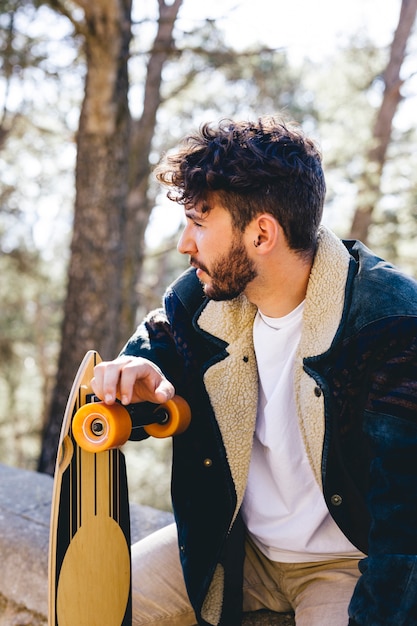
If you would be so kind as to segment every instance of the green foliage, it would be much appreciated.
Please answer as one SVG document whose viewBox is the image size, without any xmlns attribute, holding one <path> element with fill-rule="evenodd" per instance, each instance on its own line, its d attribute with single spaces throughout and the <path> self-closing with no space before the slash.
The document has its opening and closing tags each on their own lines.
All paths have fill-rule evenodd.
<svg viewBox="0 0 417 626">
<path fill-rule="evenodd" d="M 70 79 L 58 75 L 62 57 L 56 54 L 53 67 L 50 60 L 56 50 L 55 46 L 62 35 L 69 32 L 66 24 L 50 30 L 55 23 L 55 15 L 43 5 L 38 11 L 31 1 L 2 1 L 0 5 L 0 42 L 3 52 L 1 59 L 0 149 L 0 271 L 2 278 L 0 285 L 0 461 L 35 468 L 43 419 L 55 370 L 61 318 L 68 244 L 72 216 L 74 147 L 72 141 L 71 118 L 81 96 L 68 89 L 66 98 L 61 98 L 60 90 L 76 83 L 73 75 Z M 73 59 L 77 48 L 73 44 Z"/>
<path fill-rule="evenodd" d="M 355 204 L 358 178 L 366 166 L 366 154 L 371 142 L 373 124 L 382 96 L 381 74 L 388 60 L 388 50 L 378 48 L 362 35 L 350 41 L 349 46 L 319 65 L 311 64 L 305 75 L 304 87 L 311 93 L 315 103 L 316 115 L 315 120 L 317 137 L 322 147 L 328 186 L 325 219 L 340 236 L 346 236 L 349 232 Z M 389 148 L 382 183 L 382 198 L 375 210 L 374 219 L 370 232 L 370 245 L 383 257 L 400 266 L 417 277 L 417 256 L 412 244 L 417 235 L 417 223 L 415 219 L 415 198 L 413 194 L 417 181 L 415 165 L 416 157 L 417 134 L 411 122 L 404 122 L 400 108 L 394 122 L 393 139 Z"/>
<path fill-rule="evenodd" d="M 0 461 L 35 469 L 38 452 L 41 423 L 40 419 L 49 393 L 54 372 L 59 335 L 57 331 L 61 315 L 62 289 L 62 277 L 57 281 L 57 277 L 51 276 L 47 266 L 40 258 L 37 252 L 30 251 L 22 245 L 18 248 L 0 255 L 0 273 L 2 277 L 0 284 L 0 382 L 1 396 L 4 400 L 0 405 Z"/>
<path fill-rule="evenodd" d="M 124 447 L 124 452 L 128 469 L 128 484 L 130 500 L 142 504 L 168 511 L 172 510 L 170 497 L 171 463 L 172 455 L 171 451 L 172 443 L 171 439 L 156 439 L 150 438 L 140 442 L 127 442 Z"/>
</svg>

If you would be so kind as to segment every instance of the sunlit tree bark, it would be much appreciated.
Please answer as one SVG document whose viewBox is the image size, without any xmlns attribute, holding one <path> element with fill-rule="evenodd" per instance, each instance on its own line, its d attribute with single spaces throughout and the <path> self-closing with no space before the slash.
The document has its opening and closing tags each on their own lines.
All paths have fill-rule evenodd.
<svg viewBox="0 0 417 626">
<path fill-rule="evenodd" d="M 356 207 L 350 233 L 350 237 L 367 243 L 369 230 L 372 220 L 373 213 L 381 194 L 381 179 L 386 159 L 387 151 L 391 138 L 393 120 L 399 104 L 402 100 L 401 89 L 403 82 L 400 75 L 402 66 L 406 55 L 407 44 L 415 22 L 417 7 L 417 0 L 402 0 L 399 21 L 391 44 L 389 61 L 382 77 L 384 82 L 384 90 L 381 105 L 377 113 L 373 128 L 371 145 L 366 157 L 365 168 L 358 182 L 358 191 Z"/>
<path fill-rule="evenodd" d="M 125 341 L 131 334 L 135 324 L 135 317 L 138 303 L 137 284 L 143 263 L 145 243 L 143 239 L 153 205 L 148 193 L 150 169 L 149 155 L 155 131 L 158 110 L 161 102 L 162 69 L 174 50 L 173 31 L 178 12 L 183 0 L 176 0 L 169 4 L 164 0 L 158 0 L 159 12 L 158 28 L 148 62 L 144 91 L 143 110 L 141 117 L 132 121 L 130 151 L 129 193 L 127 201 L 127 217 L 124 241 L 127 252 L 123 272 L 123 294 L 118 336 L 119 344 Z"/>
</svg>

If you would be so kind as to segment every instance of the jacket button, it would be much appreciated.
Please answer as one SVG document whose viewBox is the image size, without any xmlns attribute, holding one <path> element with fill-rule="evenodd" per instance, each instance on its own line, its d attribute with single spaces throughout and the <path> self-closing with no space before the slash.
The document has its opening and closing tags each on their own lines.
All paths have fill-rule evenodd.
<svg viewBox="0 0 417 626">
<path fill-rule="evenodd" d="M 332 505 L 336 506 L 340 506 L 342 503 L 342 497 L 338 494 L 333 494 L 335 495 L 331 496 L 331 501 Z"/>
<path fill-rule="evenodd" d="M 322 393 L 322 389 L 321 391 L 320 387 L 316 386 L 314 390 L 314 393 L 316 397 L 320 397 Z"/>
<path fill-rule="evenodd" d="M 204 459 L 203 463 L 204 467 L 208 468 L 212 466 L 212 460 L 213 459 L 208 458 Z"/>
</svg>

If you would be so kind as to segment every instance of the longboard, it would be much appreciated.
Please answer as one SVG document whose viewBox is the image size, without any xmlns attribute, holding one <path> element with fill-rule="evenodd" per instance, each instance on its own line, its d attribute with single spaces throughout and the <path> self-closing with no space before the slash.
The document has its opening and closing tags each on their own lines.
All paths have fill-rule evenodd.
<svg viewBox="0 0 417 626">
<path fill-rule="evenodd" d="M 105 406 L 95 398 L 90 383 L 95 365 L 102 360 L 96 351 L 90 351 L 85 355 L 74 380 L 62 423 L 54 479 L 51 514 L 49 553 L 49 599 L 48 626 L 131 626 L 132 617 L 130 540 L 130 523 L 126 466 L 123 452 L 118 448 L 128 439 L 132 426 L 129 414 L 121 405 Z M 148 435 L 165 437 L 182 432 L 187 428 L 191 418 L 188 405 L 182 398 L 176 398 L 156 408 L 144 427 Z"/>
</svg>

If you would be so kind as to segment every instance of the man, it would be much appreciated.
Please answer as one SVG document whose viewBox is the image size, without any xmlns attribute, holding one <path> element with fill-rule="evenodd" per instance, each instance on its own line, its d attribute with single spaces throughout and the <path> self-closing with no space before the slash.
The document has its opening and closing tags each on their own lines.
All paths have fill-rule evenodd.
<svg viewBox="0 0 417 626">
<path fill-rule="evenodd" d="M 189 257 L 191 266 L 166 292 L 163 309 L 149 315 L 115 361 L 100 364 L 95 370 L 94 391 L 110 405 L 118 396 L 124 404 L 164 401 L 176 392 L 188 399 L 193 415 L 189 429 L 173 441 L 172 494 L 176 525 L 159 532 L 133 547 L 134 623 L 172 626 L 193 624 L 233 626 L 241 623 L 242 611 L 266 608 L 279 612 L 294 610 L 297 626 L 412 626 L 417 622 L 417 285 L 356 241 L 343 242 L 321 224 L 325 185 L 319 150 L 298 128 L 266 118 L 253 123 L 222 122 L 218 127 L 203 126 L 199 133 L 186 139 L 177 153 L 167 157 L 157 170 L 158 180 L 169 187 L 169 198 L 184 205 L 186 224 L 177 248 Z"/>
</svg>

